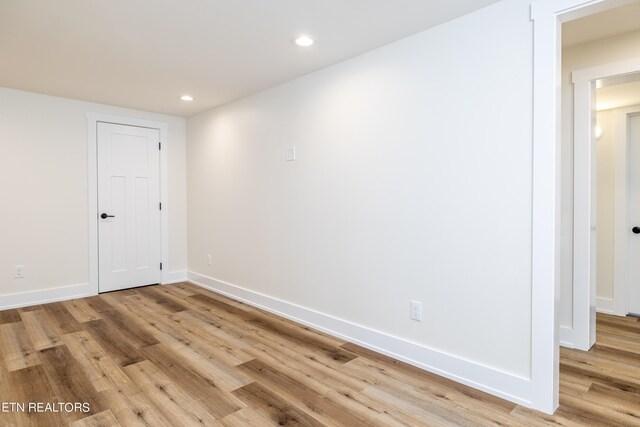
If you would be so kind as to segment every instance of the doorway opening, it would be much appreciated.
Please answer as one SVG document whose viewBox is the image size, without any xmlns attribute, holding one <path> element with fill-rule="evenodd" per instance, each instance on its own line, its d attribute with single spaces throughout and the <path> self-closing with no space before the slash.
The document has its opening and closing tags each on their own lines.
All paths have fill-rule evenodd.
<svg viewBox="0 0 640 427">
<path fill-rule="evenodd" d="M 596 295 L 597 312 L 619 316 L 640 315 L 640 266 L 636 260 L 640 260 L 640 68 L 638 72 L 601 79 L 596 82 L 596 127 L 595 131 L 597 168 L 596 181 L 597 206 Z"/>
<path fill-rule="evenodd" d="M 611 9 L 576 20 L 563 25 L 562 75 L 567 79 L 563 81 L 562 136 L 562 241 L 560 339 L 561 345 L 588 351 L 596 341 L 596 311 L 623 316 L 629 313 L 629 292 L 636 290 L 628 286 L 630 275 L 635 275 L 634 267 L 628 264 L 629 251 L 634 249 L 634 239 L 630 239 L 630 184 L 633 179 L 629 156 L 634 153 L 628 139 L 629 121 L 640 103 L 640 58 L 637 53 L 640 43 L 640 2 L 635 1 L 622 7 Z M 628 26 L 618 24 L 635 15 Z"/>
<path fill-rule="evenodd" d="M 592 289 L 595 302 L 595 288 L 590 286 L 591 272 L 587 271 L 583 287 L 574 287 L 574 264 L 573 241 L 574 209 L 573 184 L 565 175 L 573 176 L 573 156 L 567 157 L 562 142 L 566 137 L 562 124 L 567 123 L 566 110 L 574 107 L 570 97 L 567 103 L 564 84 L 571 82 L 561 68 L 566 63 L 562 50 L 562 32 L 569 23 L 639 2 L 631 0 L 539 0 L 532 3 L 532 18 L 534 22 L 534 98 L 533 168 L 532 297 L 534 316 L 532 320 L 532 386 L 534 407 L 552 411 L 559 406 L 560 353 L 559 346 L 569 332 L 575 333 L 582 323 L 574 319 L 586 319 L 586 342 L 590 337 L 591 318 L 595 329 L 595 303 L 591 304 Z M 583 251 L 582 257 L 587 259 L 596 252 L 588 244 L 579 246 Z M 582 162 L 574 165 L 587 171 L 586 176 L 589 184 L 591 164 Z M 591 193 L 579 193 L 587 200 L 587 214 L 591 209 Z M 584 149 L 588 160 L 592 159 L 589 143 Z M 590 223 L 591 216 L 587 215 L 587 235 L 591 234 Z M 592 126 L 588 124 L 586 138 L 590 142 Z M 610 57 L 599 64 L 615 61 Z M 567 258 L 566 247 L 571 248 Z M 567 195 L 566 186 L 572 191 Z M 584 339 L 585 332 L 578 334 Z M 569 158 L 570 168 L 565 162 Z M 568 203 L 572 209 L 565 209 Z M 568 120 L 572 123 L 572 113 Z M 581 297 L 580 304 L 575 303 Z"/>
</svg>

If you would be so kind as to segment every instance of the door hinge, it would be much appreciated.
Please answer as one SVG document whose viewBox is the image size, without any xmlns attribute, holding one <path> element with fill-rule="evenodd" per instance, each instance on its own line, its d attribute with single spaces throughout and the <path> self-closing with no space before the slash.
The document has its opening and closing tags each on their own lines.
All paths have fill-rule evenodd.
<svg viewBox="0 0 640 427">
<path fill-rule="evenodd" d="M 163 268 L 163 263 L 160 263 L 160 269 L 162 272 Z"/>
<path fill-rule="evenodd" d="M 159 145 L 159 150 L 161 150 L 161 142 L 159 142 L 158 147 Z"/>
<path fill-rule="evenodd" d="M 159 206 L 159 210 L 162 210 L 162 204 L 160 201 Z"/>
</svg>

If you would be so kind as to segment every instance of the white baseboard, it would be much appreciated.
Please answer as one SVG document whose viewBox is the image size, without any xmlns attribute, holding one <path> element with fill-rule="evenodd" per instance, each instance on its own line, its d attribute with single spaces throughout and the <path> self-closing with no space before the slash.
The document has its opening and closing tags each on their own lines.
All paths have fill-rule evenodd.
<svg viewBox="0 0 640 427">
<path fill-rule="evenodd" d="M 597 297 L 596 307 L 597 311 L 598 312 L 606 314 L 614 314 L 614 300 L 611 298 L 607 298 Z"/>
<path fill-rule="evenodd" d="M 3 295 L 0 296 L 0 310 L 23 307 L 80 298 L 97 295 L 96 290 L 88 283 L 55 288 Z M 187 272 L 183 270 L 163 273 L 162 280 L 162 284 L 169 284 L 182 282 L 187 280 Z"/>
<path fill-rule="evenodd" d="M 19 293 L 4 295 L 0 296 L 0 310 L 23 307 L 61 301 L 74 299 L 96 295 L 95 289 L 87 283 L 56 288 Z"/>
<path fill-rule="evenodd" d="M 532 388 L 530 379 L 524 378 L 448 354 L 344 320 L 262 294 L 222 281 L 193 272 L 186 272 L 189 281 L 201 287 L 243 302 L 334 336 L 362 346 L 433 373 L 522 405 L 531 407 Z"/>
<path fill-rule="evenodd" d="M 183 271 L 163 272 L 162 279 L 162 283 L 163 285 L 176 283 L 183 282 L 187 280 L 187 273 L 184 269 Z"/>
</svg>

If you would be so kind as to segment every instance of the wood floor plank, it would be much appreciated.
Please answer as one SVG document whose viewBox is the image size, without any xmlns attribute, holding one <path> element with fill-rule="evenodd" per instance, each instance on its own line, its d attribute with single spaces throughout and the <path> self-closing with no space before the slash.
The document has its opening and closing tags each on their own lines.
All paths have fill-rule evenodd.
<svg viewBox="0 0 640 427">
<path fill-rule="evenodd" d="M 44 305 L 43 306 L 45 310 L 56 325 L 56 329 L 62 334 L 77 332 L 83 330 L 82 326 L 80 324 L 70 313 L 62 302 L 56 302 Z"/>
<path fill-rule="evenodd" d="M 127 301 L 140 307 L 149 312 L 154 313 L 161 316 L 170 315 L 181 311 L 183 310 L 176 311 L 175 309 L 171 309 L 165 305 L 156 303 L 156 300 L 140 293 L 141 294 L 130 295 L 123 297 L 119 297 L 118 295 L 110 294 L 110 297 L 119 299 L 119 302 Z"/>
<path fill-rule="evenodd" d="M 589 353 L 597 357 L 601 357 L 617 361 L 623 363 L 634 365 L 640 365 L 640 354 L 635 353 L 620 349 L 609 347 L 605 347 L 601 346 L 597 343 L 590 349 Z"/>
<path fill-rule="evenodd" d="M 286 347 L 290 347 L 290 351 L 298 351 L 312 353 L 314 358 L 318 358 L 331 365 L 338 366 L 351 360 L 358 356 L 340 347 L 325 343 L 310 337 L 302 333 L 297 333 L 289 329 L 284 329 L 264 321 L 259 320 L 247 322 L 252 325 L 251 330 L 254 334 L 254 339 L 264 344 L 276 342 Z"/>
<path fill-rule="evenodd" d="M 171 343 L 166 344 L 175 352 L 179 354 L 186 360 L 193 365 L 198 367 L 214 376 L 219 387 L 227 391 L 231 391 L 250 383 L 252 380 L 234 367 L 238 364 L 230 364 L 218 357 L 208 346 L 193 342 L 188 345 L 176 346 Z M 251 356 L 241 363 L 248 361 Z"/>
<path fill-rule="evenodd" d="M 71 423 L 71 427 L 121 427 L 121 425 L 115 417 L 111 410 L 107 410 L 96 414 L 79 420 Z"/>
<path fill-rule="evenodd" d="M 9 373 L 0 362 L 0 402 L 14 402 L 18 400 L 17 395 L 17 391 L 13 385 L 9 382 Z M 8 412 L 0 411 L 0 426 L 13 426 L 17 425 L 19 415 L 9 411 Z M 26 425 L 28 423 L 22 423 Z"/>
<path fill-rule="evenodd" d="M 118 365 L 110 358 L 105 350 L 97 344 L 90 334 L 85 331 L 64 335 L 63 341 L 87 374 L 95 389 L 99 392 L 107 390 L 113 390 L 130 394 L 135 394 L 141 392 L 133 383 L 120 369 Z"/>
<path fill-rule="evenodd" d="M 239 368 L 249 373 L 258 382 L 267 386 L 276 393 L 302 410 L 308 413 L 325 424 L 332 424 L 331 420 L 337 420 L 338 424 L 356 426 L 372 425 L 375 418 L 365 414 L 349 411 L 340 403 L 330 399 L 323 395 L 322 391 L 312 387 L 307 387 L 300 376 L 296 378 L 286 374 L 277 368 L 258 360 L 254 360 L 239 366 Z"/>
<path fill-rule="evenodd" d="M 322 352 L 325 356 L 339 363 L 345 363 L 357 357 L 357 355 L 331 341 L 325 339 L 319 335 L 307 333 L 303 328 L 295 328 L 270 319 L 259 318 L 250 320 L 251 323 L 268 332 L 279 337 L 283 337 L 288 339 L 297 345 L 311 347 L 318 351 Z"/>
<path fill-rule="evenodd" d="M 581 399 L 594 404 L 605 407 L 619 413 L 632 423 L 640 424 L 640 400 L 636 394 L 632 394 L 610 387 L 598 384 L 594 384 L 587 393 L 581 396 Z"/>
<path fill-rule="evenodd" d="M 438 389 L 452 393 L 454 400 L 463 395 L 471 398 L 477 401 L 485 402 L 490 406 L 507 413 L 514 409 L 516 404 L 512 403 L 489 394 L 476 390 L 408 364 L 370 350 L 352 343 L 348 343 L 342 346 L 350 351 L 363 357 L 364 358 L 357 362 L 368 361 L 372 362 L 369 366 L 376 372 L 384 375 L 372 378 L 371 382 L 378 383 L 381 378 L 390 378 L 408 383 L 418 388 L 428 388 L 434 391 Z M 348 371 L 352 365 L 347 366 L 343 369 L 337 368 L 341 371 Z M 433 387 L 426 387 L 432 383 Z"/>
<path fill-rule="evenodd" d="M 121 334 L 119 330 L 110 328 L 110 324 L 101 319 L 84 323 L 85 330 L 88 331 L 91 336 L 107 353 L 119 366 L 123 367 L 132 364 L 140 362 L 145 360 L 143 356 L 128 342 L 126 337 Z"/>
<path fill-rule="evenodd" d="M 58 328 L 58 326 L 51 317 L 45 310 L 37 310 L 28 312 L 21 313 L 22 322 L 27 331 L 31 342 L 36 350 L 40 350 L 58 346 L 61 342 L 60 337 L 62 333 Z"/>
<path fill-rule="evenodd" d="M 187 287 L 179 286 L 182 284 L 175 284 L 168 286 L 163 286 L 159 287 L 159 291 L 172 295 L 184 304 L 187 297 L 200 293 L 205 290 L 199 288 L 191 287 Z"/>
<path fill-rule="evenodd" d="M 172 312 L 178 312 L 183 311 L 188 309 L 188 306 L 183 304 L 179 302 L 173 297 L 167 294 L 161 292 L 156 289 L 156 287 L 146 287 L 140 289 L 139 293 L 145 297 L 151 300 L 156 304 L 166 308 L 167 309 Z"/>
<path fill-rule="evenodd" d="M 104 311 L 109 311 L 114 309 L 114 307 L 110 305 L 105 297 L 101 296 L 92 296 L 94 297 L 89 297 L 82 300 L 94 311 L 99 314 Z"/>
<path fill-rule="evenodd" d="M 251 309 L 230 304 L 212 296 L 213 295 L 197 294 L 187 298 L 190 300 L 194 300 L 204 304 L 214 309 L 222 315 L 222 317 L 231 317 L 245 321 L 252 320 L 257 316 Z"/>
<path fill-rule="evenodd" d="M 576 375 L 573 373 L 564 370 L 560 382 L 560 390 L 565 393 L 577 395 L 578 396 L 588 391 L 593 384 L 592 380 L 585 376 L 580 374 Z"/>
<path fill-rule="evenodd" d="M 616 324 L 622 326 L 640 326 L 640 317 L 628 316 L 615 316 L 602 313 L 596 313 L 597 323 L 597 327 L 599 327 L 598 325 L 611 323 Z"/>
<path fill-rule="evenodd" d="M 385 412 L 387 406 L 368 398 L 359 392 L 369 385 L 336 370 L 327 369 L 323 370 L 318 368 L 326 366 L 304 358 L 298 360 L 294 358 L 292 352 L 280 352 L 277 348 L 265 346 L 261 344 L 253 347 L 254 351 L 250 353 L 258 360 L 272 367 L 277 367 L 278 372 L 294 380 L 304 384 L 315 392 L 322 396 L 324 401 L 334 406 L 344 407 L 347 411 L 353 414 L 358 414 L 360 418 L 369 420 L 367 422 L 373 424 L 378 420 L 384 420 L 384 424 L 397 424 L 403 417 L 389 417 Z M 413 420 L 414 425 L 417 420 Z"/>
<path fill-rule="evenodd" d="M 355 355 L 318 336 L 309 335 L 302 327 L 299 331 L 277 322 L 270 322 L 264 319 L 264 313 L 251 313 L 248 308 L 241 309 L 204 295 L 198 295 L 198 298 L 193 297 L 196 305 L 206 312 L 202 313 L 196 310 L 191 311 L 192 315 L 212 324 L 221 332 L 235 337 L 242 342 L 252 341 L 256 343 L 268 343 L 277 342 L 293 351 L 304 352 L 311 357 L 320 358 L 332 365 L 338 365 L 354 358 Z M 241 317 L 235 317 L 233 313 L 241 313 Z"/>
<path fill-rule="evenodd" d="M 57 401 L 57 395 L 42 365 L 36 365 L 8 373 L 8 386 L 12 391 L 12 400 L 2 400 L 26 404 L 30 402 L 53 402 Z M 23 413 L 18 413 L 16 417 L 19 425 L 34 425 L 65 426 L 69 420 L 65 414 L 58 412 L 52 412 L 44 413 L 27 410 Z"/>
<path fill-rule="evenodd" d="M 296 352 L 292 352 L 287 349 L 280 346 L 276 343 L 266 344 L 261 343 L 255 345 L 247 352 L 255 358 L 277 358 L 281 363 L 300 371 L 304 371 L 328 385 L 333 389 L 339 392 L 343 390 L 360 391 L 371 385 L 356 376 L 351 375 L 348 369 L 343 369 L 339 370 L 317 358 Z"/>
<path fill-rule="evenodd" d="M 611 322 L 601 321 L 597 327 L 597 333 L 603 333 L 610 334 L 633 339 L 637 337 L 640 332 L 640 322 L 636 325 L 628 325 Z"/>
<path fill-rule="evenodd" d="M 188 292 L 191 294 L 188 296 L 194 295 L 200 293 L 207 294 L 211 294 L 212 292 L 208 290 L 189 282 L 182 282 L 171 285 L 171 287 L 179 289 L 186 292 Z"/>
<path fill-rule="evenodd" d="M 173 316 L 174 319 L 188 320 L 193 324 L 205 329 L 212 335 L 236 349 L 243 349 L 251 346 L 261 341 L 256 339 L 255 330 L 247 328 L 247 323 L 236 319 L 219 317 L 211 308 L 199 306 L 198 309 L 191 309 L 187 311 L 179 313 Z M 198 305 L 197 301 L 194 305 Z"/>
<path fill-rule="evenodd" d="M 140 386 L 146 396 L 162 413 L 173 425 L 196 426 L 212 426 L 223 425 L 198 401 L 193 399 L 179 387 L 172 382 L 163 372 L 147 360 L 124 368 L 126 372 L 134 382 Z"/>
<path fill-rule="evenodd" d="M 241 342 L 234 345 L 231 341 L 235 341 L 234 337 L 214 326 L 209 322 L 197 317 L 193 316 L 190 311 L 185 311 L 170 317 L 173 323 L 178 327 L 189 332 L 189 337 L 193 342 L 197 342 L 208 347 L 214 354 L 218 358 L 233 366 L 249 361 L 251 358 L 244 350 L 251 347 L 249 344 Z"/>
<path fill-rule="evenodd" d="M 532 427 L 542 427 L 552 425 L 556 426 L 577 427 L 581 427 L 595 425 L 593 421 L 587 417 L 580 417 L 578 414 L 568 413 L 562 408 L 557 411 L 556 414 L 552 415 L 543 414 L 537 411 L 519 406 L 517 406 L 511 413 L 512 417 Z"/>
<path fill-rule="evenodd" d="M 40 364 L 40 359 L 38 353 L 34 348 L 29 338 L 23 323 L 9 323 L 0 325 L 0 347 L 2 351 L 0 355 L 2 358 L 4 368 L 8 371 L 12 371 Z"/>
<path fill-rule="evenodd" d="M 102 405 L 97 392 L 91 383 L 85 371 L 65 345 L 48 348 L 40 351 L 40 357 L 50 383 L 55 392 L 57 397 L 63 402 L 78 403 L 87 403 L 91 410 L 86 414 L 75 412 L 66 415 L 75 420 L 82 418 L 88 415 L 93 415 L 108 409 Z"/>
<path fill-rule="evenodd" d="M 516 406 L 509 402 L 499 401 L 495 403 L 496 398 L 480 391 L 469 389 L 460 389 L 448 380 L 442 383 L 435 381 L 425 381 L 418 376 L 413 376 L 410 372 L 395 371 L 379 359 L 359 358 L 346 364 L 339 369 L 343 372 L 350 371 L 373 385 L 362 392 L 367 396 L 373 397 L 372 392 L 379 399 L 383 396 L 390 401 L 394 399 L 405 399 L 402 403 L 396 400 L 396 405 L 400 405 L 404 408 L 412 408 L 411 412 L 415 416 L 423 411 L 423 407 L 414 408 L 413 407 L 422 405 L 430 408 L 430 412 L 437 414 L 441 410 L 445 412 L 438 414 L 445 419 L 459 417 L 456 423 L 469 424 L 465 417 L 463 408 L 475 409 L 471 412 L 475 419 L 481 420 L 486 425 L 494 425 L 506 422 L 509 418 L 509 412 Z M 482 415 L 485 411 L 492 414 L 491 420 L 482 420 Z"/>
<path fill-rule="evenodd" d="M 396 402 L 397 406 L 401 400 L 404 408 L 410 409 L 416 413 L 420 413 L 426 410 L 431 413 L 453 421 L 457 424 L 471 426 L 475 423 L 490 426 L 508 425 L 517 426 L 524 426 L 525 424 L 512 419 L 509 415 L 510 410 L 506 411 L 502 408 L 496 407 L 472 396 L 458 393 L 455 389 L 444 389 L 434 385 L 416 385 L 414 381 L 409 382 L 404 379 L 395 378 L 391 375 L 381 379 L 380 384 L 365 389 L 362 393 L 367 396 L 372 397 L 377 396 L 379 400 L 383 396 L 386 401 Z M 369 360 L 367 363 L 374 364 L 378 362 Z M 514 405 L 508 407 L 513 409 Z"/>
<path fill-rule="evenodd" d="M 141 322 L 139 322 L 132 316 L 128 315 L 125 311 L 119 310 L 108 310 L 101 313 L 102 319 L 107 323 L 109 328 L 118 330 L 121 335 L 125 337 L 129 345 L 135 348 L 140 348 L 154 345 L 160 343 L 144 326 Z"/>
<path fill-rule="evenodd" d="M 204 400 L 206 406 L 209 412 L 213 414 L 218 419 L 230 414 L 244 407 L 242 403 L 219 387 L 216 378 L 204 369 L 199 369 L 190 364 L 186 359 L 170 351 L 168 347 L 161 344 L 141 349 L 142 354 L 152 363 L 164 373 L 172 382 L 180 387 L 187 393 L 191 393 L 199 397 L 199 400 Z"/>
<path fill-rule="evenodd" d="M 324 425 L 315 418 L 292 405 L 285 400 L 258 383 L 252 383 L 234 391 L 233 394 L 256 410 L 259 413 L 276 424 L 282 426 L 299 426 L 320 427 Z"/>
<path fill-rule="evenodd" d="M 8 323 L 13 323 L 20 322 L 21 320 L 20 313 L 18 309 L 8 309 L 10 310 L 6 310 L 0 311 L 0 325 Z"/>
<path fill-rule="evenodd" d="M 123 427 L 134 426 L 146 427 L 165 426 L 171 425 L 171 423 L 162 413 L 142 392 L 135 394 L 130 394 L 125 391 L 108 390 L 100 393 L 100 398 L 111 410 L 118 421 Z"/>
<path fill-rule="evenodd" d="M 636 354 L 640 354 L 640 341 L 621 336 L 616 334 L 612 334 L 602 331 L 597 334 L 598 336 L 598 346 L 612 348 L 634 353 Z"/>
<path fill-rule="evenodd" d="M 221 420 L 223 425 L 227 427 L 245 427 L 249 426 L 254 427 L 269 427 L 274 425 L 274 423 L 268 420 L 255 410 L 249 407 L 246 407 L 225 417 Z"/>
<path fill-rule="evenodd" d="M 569 410 L 576 414 L 579 414 L 584 419 L 588 420 L 586 425 L 620 426 L 639 426 L 639 421 L 634 414 L 624 414 L 619 412 L 614 409 L 608 408 L 571 395 L 564 395 L 562 406 L 564 410 Z"/>
<path fill-rule="evenodd" d="M 416 402 L 412 399 L 405 399 L 401 396 L 394 393 L 390 393 L 376 386 L 372 386 L 364 391 L 365 395 L 373 399 L 386 402 L 394 409 L 392 413 L 399 412 L 407 416 L 416 421 L 416 425 L 431 426 L 465 426 L 469 425 L 464 419 L 454 412 L 450 411 L 447 407 L 430 406 L 423 403 Z M 477 425 L 482 425 L 478 421 Z"/>
<path fill-rule="evenodd" d="M 21 307 L 17 309 L 21 313 L 31 312 L 34 311 L 38 311 L 42 309 L 42 305 L 33 305 L 31 306 Z"/>
<path fill-rule="evenodd" d="M 85 299 L 76 299 L 63 302 L 65 307 L 69 312 L 77 321 L 81 323 L 94 320 L 99 320 L 101 318 L 97 311 L 92 308 L 90 304 L 89 305 Z"/>
</svg>

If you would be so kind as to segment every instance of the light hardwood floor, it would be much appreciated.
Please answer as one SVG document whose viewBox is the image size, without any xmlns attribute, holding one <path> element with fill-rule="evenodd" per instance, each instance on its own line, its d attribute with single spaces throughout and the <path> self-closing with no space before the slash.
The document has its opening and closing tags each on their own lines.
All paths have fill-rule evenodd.
<svg viewBox="0 0 640 427">
<path fill-rule="evenodd" d="M 425 372 L 405 364 L 185 283 L 167 286 L 156 286 L 105 294 L 96 297 L 0 312 L 0 402 L 87 402 L 92 410 L 88 413 L 50 413 L 44 414 L 0 413 L 0 426 L 24 425 L 123 426 L 135 425 L 150 426 L 212 425 L 235 426 L 297 425 L 312 426 L 328 425 L 357 426 L 384 425 L 432 426 L 640 425 L 640 324 L 636 318 L 598 317 L 598 345 L 589 353 L 561 350 L 561 406 L 553 418 Z"/>
</svg>

